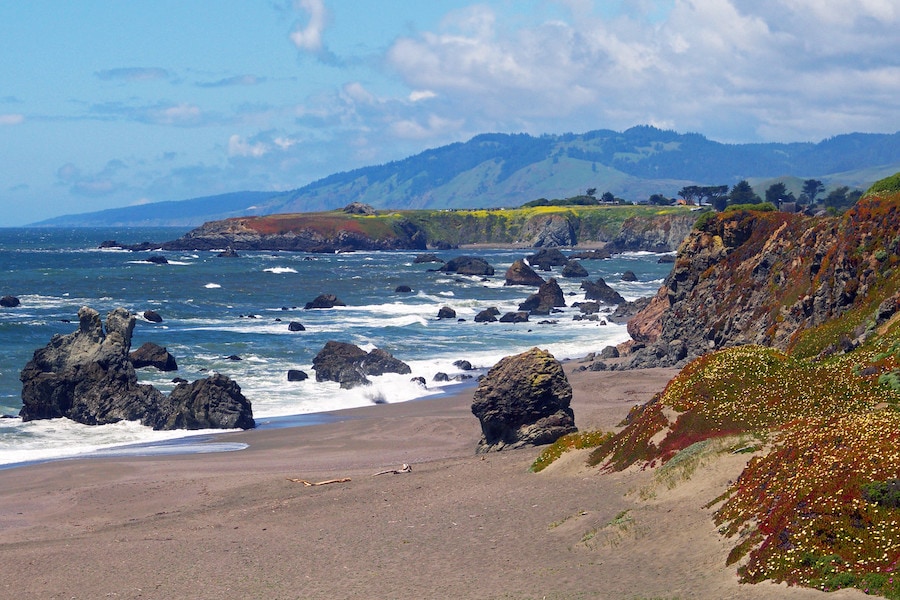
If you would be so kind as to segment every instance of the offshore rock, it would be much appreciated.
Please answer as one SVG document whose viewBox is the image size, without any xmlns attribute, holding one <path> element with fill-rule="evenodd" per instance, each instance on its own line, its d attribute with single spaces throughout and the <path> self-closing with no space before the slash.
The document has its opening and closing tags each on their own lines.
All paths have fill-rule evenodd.
<svg viewBox="0 0 900 600">
<path fill-rule="evenodd" d="M 305 304 L 304 309 L 329 309 L 338 306 L 347 306 L 344 302 L 339 299 L 333 294 L 321 294 L 313 300 Z"/>
<path fill-rule="evenodd" d="M 564 254 L 557 248 L 543 248 L 533 255 L 526 257 L 529 264 L 543 271 L 549 271 L 554 266 L 563 266 L 569 261 Z"/>
<path fill-rule="evenodd" d="M 504 286 L 510 286 L 517 285 L 538 287 L 544 283 L 544 279 L 539 275 L 522 259 L 518 259 L 510 265 L 506 272 Z"/>
<path fill-rule="evenodd" d="M 23 406 L 19 414 L 25 421 L 63 417 L 88 425 L 108 424 L 124 420 L 135 420 L 157 429 L 181 427 L 167 418 L 176 413 L 185 415 L 185 421 L 203 422 L 205 427 L 253 427 L 252 420 L 242 419 L 238 425 L 231 425 L 232 420 L 211 421 L 203 414 L 190 414 L 194 410 L 208 411 L 203 402 L 184 391 L 174 398 L 168 398 L 153 386 L 138 383 L 134 366 L 128 356 L 136 317 L 121 307 L 108 313 L 105 329 L 96 310 L 84 306 L 79 311 L 79 330 L 68 335 L 54 335 L 47 346 L 36 351 L 21 373 Z M 245 412 L 251 415 L 248 401 Z"/>
<path fill-rule="evenodd" d="M 595 282 L 588 281 L 583 281 L 581 285 L 581 289 L 585 290 L 585 300 L 593 300 L 611 305 L 617 305 L 625 302 L 625 298 L 609 286 L 601 277 Z"/>
<path fill-rule="evenodd" d="M 492 276 L 495 272 L 494 268 L 486 261 L 478 257 L 470 256 L 460 256 L 450 260 L 441 267 L 438 271 L 443 272 L 456 273 L 461 275 L 484 276 Z"/>
<path fill-rule="evenodd" d="M 333 381 L 339 383 L 341 388 L 348 389 L 361 385 L 367 385 L 371 383 L 367 376 L 374 376 L 389 373 L 407 374 L 411 373 L 410 367 L 384 350 L 375 349 L 368 353 L 353 344 L 335 341 L 329 341 L 313 360 L 312 366 L 316 373 L 316 382 Z"/>
<path fill-rule="evenodd" d="M 176 359 L 166 348 L 152 342 L 146 342 L 137 349 L 129 353 L 129 357 L 135 369 L 149 366 L 161 371 L 175 371 L 178 369 Z"/>
<path fill-rule="evenodd" d="M 559 362 L 548 352 L 535 348 L 518 355 L 506 357 L 496 364 L 481 381 L 473 397 L 472 412 L 480 421 L 483 435 L 475 452 L 482 453 L 552 443 L 563 435 L 577 431 L 571 407 L 572 389 Z"/>
<path fill-rule="evenodd" d="M 566 307 L 564 295 L 555 278 L 552 278 L 541 285 L 537 293 L 531 295 L 525 302 L 521 303 L 518 307 L 520 311 L 528 311 L 532 314 L 537 315 L 548 315 L 554 307 Z"/>
<path fill-rule="evenodd" d="M 588 272 L 578 260 L 568 260 L 564 265 L 561 273 L 562 277 L 569 278 L 582 278 L 590 276 Z"/>
<path fill-rule="evenodd" d="M 20 302 L 19 298 L 11 295 L 6 295 L 1 297 L 0 298 L 0 307 L 9 308 L 14 308 L 20 306 Z"/>
<path fill-rule="evenodd" d="M 500 314 L 499 310 L 495 307 L 490 307 L 479 312 L 474 318 L 474 322 L 494 322 L 498 320 L 497 318 Z"/>
</svg>

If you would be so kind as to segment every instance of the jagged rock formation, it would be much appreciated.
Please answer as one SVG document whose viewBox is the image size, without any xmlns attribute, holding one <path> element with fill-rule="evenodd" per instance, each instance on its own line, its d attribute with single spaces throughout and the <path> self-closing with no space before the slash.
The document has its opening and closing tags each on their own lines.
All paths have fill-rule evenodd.
<svg viewBox="0 0 900 600">
<path fill-rule="evenodd" d="M 19 414 L 25 421 L 63 417 L 88 425 L 113 423 L 123 420 L 136 420 L 155 429 L 194 427 L 211 428 L 254 427 L 251 404 L 240 393 L 240 388 L 224 376 L 214 376 L 215 381 L 209 384 L 197 382 L 189 387 L 167 397 L 152 386 L 138 383 L 134 367 L 128 356 L 136 317 L 121 307 L 108 313 L 105 330 L 96 310 L 84 306 L 79 312 L 79 329 L 68 336 L 55 335 L 47 346 L 36 351 L 21 373 L 23 406 Z M 210 386 L 225 389 L 227 393 L 210 393 Z"/>
<path fill-rule="evenodd" d="M 563 435 L 577 431 L 571 406 L 572 390 L 561 365 L 549 352 L 534 348 L 521 354 L 504 358 L 495 365 L 481 381 L 473 397 L 472 412 L 480 421 L 483 435 L 475 452 L 480 453 L 551 443 Z"/>
<path fill-rule="evenodd" d="M 697 227 L 685 241 L 669 276 L 651 303 L 628 322 L 630 336 L 647 347 L 637 351 L 625 366 L 675 365 L 717 348 L 753 343 L 789 350 L 799 332 L 822 324 L 863 303 L 867 293 L 895 267 L 900 246 L 900 198 L 896 195 L 884 198 L 866 197 L 841 217 L 808 217 L 796 214 L 739 210 L 711 216 Z M 872 322 L 886 318 L 873 308 Z M 843 343 L 855 346 L 856 341 L 847 338 Z M 891 312 L 890 302 L 884 310 Z"/>
<path fill-rule="evenodd" d="M 411 370 L 409 366 L 382 349 L 375 349 L 368 353 L 353 344 L 335 341 L 329 341 L 316 356 L 313 361 L 312 366 L 316 373 L 316 380 L 320 382 L 325 381 L 331 381 L 338 382 L 342 388 L 348 389 L 361 385 L 367 385 L 371 383 L 367 376 L 374 376 L 389 373 L 410 374 Z"/>
</svg>

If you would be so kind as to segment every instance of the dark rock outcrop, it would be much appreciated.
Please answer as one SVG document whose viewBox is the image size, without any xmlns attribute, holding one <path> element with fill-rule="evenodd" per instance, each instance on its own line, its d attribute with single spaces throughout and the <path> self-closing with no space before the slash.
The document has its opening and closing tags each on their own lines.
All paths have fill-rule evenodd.
<svg viewBox="0 0 900 600">
<path fill-rule="evenodd" d="M 84 306 L 79 312 L 79 330 L 69 335 L 55 335 L 47 346 L 36 351 L 21 373 L 23 406 L 19 415 L 26 420 L 66 417 L 80 423 L 92 425 L 112 423 L 124 420 L 135 420 L 155 429 L 190 428 L 198 427 L 211 428 L 254 427 L 250 402 L 240 395 L 240 388 L 226 377 L 218 376 L 190 384 L 181 384 L 167 397 L 152 386 L 138 383 L 134 367 L 128 356 L 136 317 L 124 309 L 118 308 L 108 313 L 105 329 L 96 310 Z"/>
<path fill-rule="evenodd" d="M 0 307 L 9 308 L 14 308 L 20 306 L 21 302 L 16 296 L 8 295 L 0 297 Z"/>
<path fill-rule="evenodd" d="M 495 322 L 500 314 L 499 310 L 495 307 L 490 307 L 479 312 L 474 318 L 474 322 Z"/>
<path fill-rule="evenodd" d="M 428 263 L 433 262 L 440 263 L 445 262 L 432 253 L 424 253 L 416 256 L 413 262 L 415 264 Z"/>
<path fill-rule="evenodd" d="M 146 342 L 137 349 L 128 354 L 134 368 L 141 368 L 149 366 L 161 371 L 175 371 L 178 369 L 176 359 L 166 348 L 152 342 Z"/>
<path fill-rule="evenodd" d="M 359 202 L 353 202 L 344 207 L 343 212 L 347 214 L 358 215 L 373 216 L 376 214 L 376 210 L 370 205 Z"/>
<path fill-rule="evenodd" d="M 511 312 L 508 312 L 499 318 L 499 322 L 504 323 L 519 323 L 528 322 L 529 318 L 529 313 L 526 311 L 515 311 Z"/>
<path fill-rule="evenodd" d="M 287 373 L 287 380 L 290 382 L 297 382 L 304 381 L 308 379 L 308 375 L 304 371 L 295 369 L 289 369 Z"/>
<path fill-rule="evenodd" d="M 338 306 L 347 306 L 344 302 L 339 299 L 333 294 L 321 294 L 313 300 L 305 304 L 304 309 L 329 309 Z"/>
<path fill-rule="evenodd" d="M 634 282 L 638 280 L 637 276 L 632 270 L 627 270 L 623 272 L 621 277 L 621 281 L 628 282 Z"/>
<path fill-rule="evenodd" d="M 395 288 L 394 292 L 397 293 L 410 293 L 412 292 L 412 288 L 410 286 L 406 285 L 400 285 Z"/>
<path fill-rule="evenodd" d="M 375 349 L 368 353 L 353 344 L 335 341 L 329 341 L 313 360 L 313 368 L 316 372 L 316 380 L 320 382 L 327 381 L 332 381 L 340 383 L 341 387 L 346 389 L 371 383 L 367 377 L 391 373 L 407 374 L 411 373 L 410 367 L 384 350 Z"/>
<path fill-rule="evenodd" d="M 145 310 L 142 315 L 144 319 L 150 322 L 157 323 L 161 323 L 163 320 L 161 316 L 155 311 L 151 310 Z"/>
<path fill-rule="evenodd" d="M 448 306 L 444 306 L 439 309 L 437 317 L 439 319 L 453 319 L 457 317 L 455 310 Z"/>
<path fill-rule="evenodd" d="M 288 330 L 292 332 L 298 332 L 305 331 L 305 326 L 302 325 L 302 323 L 295 321 L 291 321 L 288 325 Z"/>
<path fill-rule="evenodd" d="M 470 256 L 459 256 L 448 261 L 438 270 L 441 272 L 456 273 L 461 275 L 482 276 L 492 276 L 495 272 L 494 267 L 490 265 L 487 261 L 478 257 Z"/>
<path fill-rule="evenodd" d="M 217 257 L 224 258 L 238 258 L 240 255 L 232 248 L 230 247 L 225 250 L 217 254 Z"/>
<path fill-rule="evenodd" d="M 144 260 L 154 264 L 168 264 L 168 261 L 166 257 L 162 255 L 153 255 Z"/>
<path fill-rule="evenodd" d="M 535 348 L 521 354 L 504 358 L 493 367 L 481 381 L 473 397 L 472 412 L 480 421 L 483 435 L 475 452 L 481 453 L 551 443 L 563 435 L 577 431 L 571 407 L 572 389 L 559 362 L 548 352 Z"/>
<path fill-rule="evenodd" d="M 185 429 L 194 430 L 198 429 L 221 428 L 229 429 L 236 428 L 247 429 L 255 427 L 250 402 L 243 396 L 240 386 L 225 375 L 217 374 L 191 383 L 182 383 L 176 386 L 170 394 L 160 419 L 153 427 L 157 429 Z"/>
<path fill-rule="evenodd" d="M 554 266 L 563 266 L 569 261 L 564 254 L 557 248 L 543 248 L 533 255 L 526 257 L 527 262 L 534 267 L 543 271 L 549 271 Z"/>
<path fill-rule="evenodd" d="M 566 305 L 563 293 L 556 280 L 552 278 L 541 285 L 537 293 L 533 294 L 517 308 L 521 311 L 528 311 L 534 315 L 548 315 L 554 307 L 565 307 Z"/>
<path fill-rule="evenodd" d="M 510 286 L 517 285 L 538 287 L 544 283 L 544 279 L 531 268 L 524 259 L 516 259 L 507 270 L 505 276 L 505 286 Z"/>
<path fill-rule="evenodd" d="M 571 278 L 581 278 L 588 277 L 589 273 L 579 261 L 575 260 L 568 260 L 564 265 L 561 273 L 562 277 Z"/>
<path fill-rule="evenodd" d="M 625 302 L 625 298 L 609 286 L 601 277 L 595 282 L 587 281 L 583 281 L 581 285 L 581 289 L 585 290 L 585 296 L 586 300 L 594 300 L 606 304 L 613 305 L 617 305 Z"/>
</svg>

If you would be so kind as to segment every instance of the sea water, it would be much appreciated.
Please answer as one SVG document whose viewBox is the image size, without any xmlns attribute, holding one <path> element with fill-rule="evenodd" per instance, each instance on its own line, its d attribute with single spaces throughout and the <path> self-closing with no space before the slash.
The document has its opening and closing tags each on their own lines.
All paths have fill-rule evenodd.
<svg viewBox="0 0 900 600">
<path fill-rule="evenodd" d="M 0 230 L 0 295 L 18 296 L 21 306 L 0 310 L 0 466 L 157 443 L 157 448 L 173 448 L 161 442 L 209 432 L 155 432 L 132 421 L 102 426 L 85 426 L 64 419 L 24 422 L 17 416 L 21 406 L 20 372 L 36 350 L 46 345 L 54 334 L 70 334 L 78 328 L 78 309 L 89 305 L 102 315 L 120 306 L 138 315 L 131 348 L 150 341 L 165 347 L 175 356 L 179 371 L 166 373 L 147 368 L 138 370 L 139 379 L 169 393 L 175 376 L 191 381 L 219 372 L 235 380 L 251 403 L 259 427 L 297 422 L 334 410 L 384 402 L 402 402 L 441 394 L 460 383 L 433 381 L 437 373 L 478 376 L 503 357 L 535 347 L 547 349 L 559 360 L 573 359 L 629 339 L 624 325 L 573 319 L 580 311 L 571 304 L 584 300 L 580 279 L 561 278 L 557 268 L 543 277 L 556 277 L 569 305 L 560 312 L 519 324 L 475 323 L 474 315 L 492 305 L 502 313 L 515 310 L 535 289 L 504 285 L 504 273 L 513 261 L 535 252 L 527 249 L 451 250 L 434 253 L 445 260 L 467 253 L 486 259 L 496 270 L 495 277 L 473 277 L 437 272 L 438 263 L 415 263 L 416 251 L 315 254 L 280 252 L 240 252 L 237 258 L 218 257 L 216 252 L 136 252 L 98 247 L 107 239 L 125 243 L 172 240 L 187 232 L 182 229 L 65 229 L 19 228 Z M 317 381 L 310 365 L 328 340 L 353 343 L 366 350 L 382 348 L 409 365 L 413 374 L 372 377 L 372 385 L 342 391 L 337 383 Z M 593 281 L 600 277 L 628 300 L 654 294 L 670 269 L 653 254 L 633 253 L 602 260 L 582 260 Z M 323 292 L 336 295 L 346 307 L 304 310 L 304 305 Z M 300 383 L 286 380 L 288 369 L 300 369 L 310 376 Z M 454 308 L 458 319 L 436 319 L 442 306 Z M 142 318 L 146 309 L 155 311 L 164 319 L 159 324 Z M 468 360 L 476 370 L 463 373 L 454 361 Z M 637 282 L 623 282 L 621 276 L 627 269 L 637 274 Z M 290 321 L 302 322 L 305 331 L 289 331 Z M 168 265 L 146 261 L 153 255 L 166 257 Z M 410 286 L 412 293 L 394 292 L 401 285 Z M 414 376 L 426 379 L 425 387 L 411 380 Z"/>
</svg>

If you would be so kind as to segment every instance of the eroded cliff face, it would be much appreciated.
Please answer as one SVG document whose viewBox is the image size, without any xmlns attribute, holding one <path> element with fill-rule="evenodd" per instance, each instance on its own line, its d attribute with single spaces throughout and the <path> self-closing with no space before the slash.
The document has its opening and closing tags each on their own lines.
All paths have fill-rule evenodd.
<svg viewBox="0 0 900 600">
<path fill-rule="evenodd" d="M 628 218 L 622 225 L 621 230 L 610 242 L 608 249 L 612 252 L 645 251 L 656 252 L 667 252 L 676 251 L 684 240 L 688 237 L 697 218 L 697 213 L 687 213 L 662 215 L 651 218 L 636 216 Z"/>
<path fill-rule="evenodd" d="M 638 345 L 627 366 L 678 365 L 713 349 L 745 344 L 759 344 L 789 350 L 803 332 L 857 307 L 873 312 L 871 320 L 883 319 L 896 303 L 892 283 L 900 249 L 900 194 L 888 197 L 864 199 L 842 217 L 809 217 L 778 212 L 736 211 L 711 216 L 700 222 L 683 243 L 672 271 L 651 303 L 628 323 L 629 331 Z M 848 345 L 856 343 L 852 337 L 841 342 Z M 854 336 L 864 335 L 865 331 L 855 331 Z"/>
</svg>

